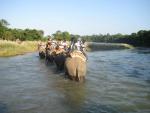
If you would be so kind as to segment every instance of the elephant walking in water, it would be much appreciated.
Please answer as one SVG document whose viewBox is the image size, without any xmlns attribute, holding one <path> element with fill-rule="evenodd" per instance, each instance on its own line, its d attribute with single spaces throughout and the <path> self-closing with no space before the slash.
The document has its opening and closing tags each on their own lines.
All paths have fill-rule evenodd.
<svg viewBox="0 0 150 113">
<path fill-rule="evenodd" d="M 64 69 L 64 65 L 66 57 L 65 53 L 67 52 L 63 49 L 58 46 L 60 45 L 57 45 L 54 51 L 54 61 L 56 65 L 58 70 L 63 70 Z"/>
<path fill-rule="evenodd" d="M 38 46 L 39 54 L 40 58 L 45 58 L 46 54 L 45 47 L 46 49 L 46 47 L 45 43 L 41 42 L 38 44 Z"/>
<path fill-rule="evenodd" d="M 58 54 L 54 56 L 54 61 L 58 70 L 63 70 L 64 69 L 64 65 L 66 56 L 62 53 L 60 54 Z"/>
<path fill-rule="evenodd" d="M 72 80 L 79 81 L 83 82 L 81 81 L 84 81 L 86 74 L 86 70 L 87 66 L 86 57 L 79 51 L 74 51 L 69 55 L 72 57 L 67 57 L 65 61 L 65 72 L 67 76 L 68 74 L 68 77 Z"/>
<path fill-rule="evenodd" d="M 54 59 L 53 51 L 51 50 L 46 50 L 46 59 L 45 59 L 47 63 L 49 63 L 47 62 L 53 63 Z"/>
<path fill-rule="evenodd" d="M 40 58 L 45 58 L 45 51 L 39 51 L 39 54 Z"/>
</svg>

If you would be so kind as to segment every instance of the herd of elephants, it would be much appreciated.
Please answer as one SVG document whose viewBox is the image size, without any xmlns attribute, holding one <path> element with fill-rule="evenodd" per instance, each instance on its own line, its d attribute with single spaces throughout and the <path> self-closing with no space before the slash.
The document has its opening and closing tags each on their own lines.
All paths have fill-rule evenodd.
<svg viewBox="0 0 150 113">
<path fill-rule="evenodd" d="M 52 47 L 52 44 L 47 50 L 47 44 L 43 43 L 38 44 L 39 56 L 41 59 L 45 59 L 46 63 L 49 63 L 53 65 L 54 63 L 56 66 L 57 70 L 62 70 L 66 73 L 65 74 L 67 77 L 68 78 L 74 81 L 83 82 L 85 79 L 86 74 L 87 62 L 86 57 L 82 52 L 75 49 L 76 50 L 69 51 L 64 49 L 62 50 L 61 48 L 57 47 Z"/>
</svg>

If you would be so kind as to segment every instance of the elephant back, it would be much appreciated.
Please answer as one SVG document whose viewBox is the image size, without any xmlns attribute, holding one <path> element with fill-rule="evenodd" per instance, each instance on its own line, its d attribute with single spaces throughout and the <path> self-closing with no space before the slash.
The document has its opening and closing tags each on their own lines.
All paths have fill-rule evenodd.
<svg viewBox="0 0 150 113">
<path fill-rule="evenodd" d="M 44 45 L 39 45 L 38 47 L 39 53 L 44 52 L 45 54 L 45 50 L 46 46 Z"/>
<path fill-rule="evenodd" d="M 85 80 L 86 72 L 86 58 L 82 52 L 78 51 L 75 51 L 74 49 L 74 51 L 70 53 L 69 57 L 66 58 L 65 63 L 65 73 L 69 79 L 70 78 L 72 80 L 77 81 L 81 81 L 81 82 Z"/>
<path fill-rule="evenodd" d="M 74 51 L 70 53 L 70 57 L 73 58 L 79 58 L 83 61 L 86 62 L 86 58 L 84 54 L 80 51 L 76 50 L 74 50 Z"/>
</svg>

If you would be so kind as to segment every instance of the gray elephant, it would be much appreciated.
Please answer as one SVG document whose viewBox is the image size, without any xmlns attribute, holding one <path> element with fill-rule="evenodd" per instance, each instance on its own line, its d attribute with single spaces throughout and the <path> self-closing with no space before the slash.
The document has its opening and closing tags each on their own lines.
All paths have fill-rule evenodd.
<svg viewBox="0 0 150 113">
<path fill-rule="evenodd" d="M 65 61 L 65 73 L 68 77 L 69 78 L 72 80 L 81 82 L 84 81 L 86 75 L 86 71 L 87 65 L 86 58 L 82 53 L 77 51 L 73 51 L 70 55 L 70 57 L 67 57 Z"/>
<path fill-rule="evenodd" d="M 56 54 L 54 57 L 54 61 L 56 65 L 58 70 L 63 70 L 64 68 L 65 58 L 66 58 L 65 54 L 61 53 L 62 54 Z"/>
<path fill-rule="evenodd" d="M 54 59 L 54 54 L 52 50 L 48 49 L 46 51 L 46 62 L 49 63 L 47 62 L 53 63 Z"/>
<path fill-rule="evenodd" d="M 39 51 L 39 54 L 40 58 L 45 58 L 45 54 L 46 56 L 45 51 Z"/>
<path fill-rule="evenodd" d="M 39 54 L 40 58 L 45 58 L 46 54 L 45 47 L 46 47 L 44 43 L 42 43 L 42 42 L 38 44 L 38 46 Z"/>
</svg>

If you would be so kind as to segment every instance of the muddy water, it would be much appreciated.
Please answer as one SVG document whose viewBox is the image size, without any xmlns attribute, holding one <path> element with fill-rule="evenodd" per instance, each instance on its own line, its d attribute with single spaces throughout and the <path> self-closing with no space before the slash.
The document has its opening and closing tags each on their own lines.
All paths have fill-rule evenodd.
<svg viewBox="0 0 150 113">
<path fill-rule="evenodd" d="M 87 75 L 85 83 L 81 83 L 73 82 L 65 78 L 63 72 L 57 72 L 55 66 L 56 65 L 46 65 L 44 61 L 39 58 L 37 53 L 33 53 L 12 57 L 4 58 L 0 58 L 0 113 L 127 113 L 150 113 L 150 49 L 133 49 L 131 50 L 124 50 L 102 51 L 92 52 L 88 53 L 88 68 Z"/>
</svg>

